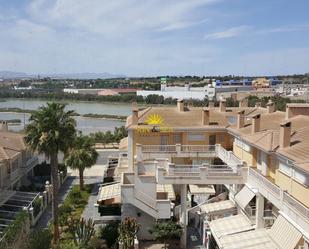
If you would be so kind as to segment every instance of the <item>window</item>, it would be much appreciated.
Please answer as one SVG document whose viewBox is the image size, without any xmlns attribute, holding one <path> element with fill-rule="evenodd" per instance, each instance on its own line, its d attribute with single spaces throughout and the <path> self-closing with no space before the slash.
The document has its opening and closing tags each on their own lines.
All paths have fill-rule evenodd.
<svg viewBox="0 0 309 249">
<path fill-rule="evenodd" d="M 218 135 L 217 136 L 217 141 L 215 141 L 219 144 L 223 144 L 225 142 L 225 138 L 224 134 L 220 134 Z"/>
<path fill-rule="evenodd" d="M 249 145 L 242 141 L 238 139 L 235 139 L 234 143 L 239 147 L 244 150 L 248 152 L 251 152 L 251 148 L 250 145 Z"/>
<path fill-rule="evenodd" d="M 181 134 L 174 134 L 173 137 L 174 144 L 181 144 L 182 143 Z"/>
<path fill-rule="evenodd" d="M 288 165 L 281 162 L 279 162 L 279 170 L 288 175 L 289 176 L 291 176 L 291 167 Z"/>
<path fill-rule="evenodd" d="M 309 176 L 307 175 L 306 174 L 306 173 L 299 170 L 295 170 L 294 172 L 294 176 L 295 180 L 296 180 L 302 184 L 308 186 L 309 186 Z"/>
<path fill-rule="evenodd" d="M 205 139 L 205 135 L 201 133 L 192 133 L 188 134 L 188 140 L 191 141 L 204 141 Z"/>
</svg>

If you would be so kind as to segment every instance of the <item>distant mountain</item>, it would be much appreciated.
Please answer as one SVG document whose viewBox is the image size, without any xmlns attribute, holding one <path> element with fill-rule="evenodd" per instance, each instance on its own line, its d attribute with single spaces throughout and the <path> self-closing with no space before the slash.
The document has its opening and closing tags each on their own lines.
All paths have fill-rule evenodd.
<svg viewBox="0 0 309 249">
<path fill-rule="evenodd" d="M 48 77 L 60 79 L 95 79 L 99 78 L 103 79 L 112 78 L 124 78 L 127 76 L 123 75 L 114 74 L 103 72 L 105 73 L 63 73 L 59 74 L 47 73 L 39 74 L 41 78 L 42 77 Z M 36 78 L 39 76 L 36 74 L 27 74 L 22 72 L 4 71 L 0 71 L 0 78 L 4 79 L 31 78 Z"/>
<path fill-rule="evenodd" d="M 0 71 L 0 80 L 1 78 L 4 79 L 10 79 L 21 78 L 25 78 L 30 77 L 25 73 L 21 72 L 5 71 Z"/>
<path fill-rule="evenodd" d="M 103 72 L 105 73 L 74 73 L 52 74 L 40 74 L 41 77 L 49 77 L 61 79 L 95 79 L 99 78 L 103 79 L 110 78 L 124 78 L 127 76 L 123 75 L 114 74 Z"/>
</svg>

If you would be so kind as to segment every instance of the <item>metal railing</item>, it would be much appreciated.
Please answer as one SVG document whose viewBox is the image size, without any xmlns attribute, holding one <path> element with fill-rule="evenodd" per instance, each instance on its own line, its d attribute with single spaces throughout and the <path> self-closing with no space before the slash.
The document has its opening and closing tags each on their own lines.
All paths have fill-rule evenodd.
<svg viewBox="0 0 309 249">
<path fill-rule="evenodd" d="M 260 182 L 265 186 L 266 186 L 268 190 L 278 198 L 280 198 L 280 188 L 271 182 L 266 178 L 262 175 L 255 171 L 254 169 L 250 168 L 249 167 L 249 172 L 248 170 L 249 176 L 253 176 L 254 178 Z"/>
<path fill-rule="evenodd" d="M 241 168 L 242 167 L 238 167 L 236 171 L 235 169 L 227 165 L 211 165 L 207 164 L 195 165 L 181 165 L 169 164 L 168 171 L 168 175 L 171 176 L 195 176 L 200 174 L 201 172 L 201 168 L 205 168 L 206 170 L 206 175 L 213 176 L 239 175 L 242 173 Z"/>
<path fill-rule="evenodd" d="M 203 152 L 201 153 L 210 152 L 215 152 L 215 150 L 216 146 L 214 145 L 181 145 L 181 152 Z"/>
<path fill-rule="evenodd" d="M 152 153 L 161 152 L 176 152 L 176 145 L 142 145 L 142 152 Z"/>
<path fill-rule="evenodd" d="M 283 201 L 289 205 L 291 207 L 295 209 L 304 216 L 308 219 L 309 219 L 309 208 L 308 208 L 299 202 L 287 193 L 285 191 L 283 194 Z"/>
<path fill-rule="evenodd" d="M 278 186 L 271 182 L 266 178 L 262 175 L 257 172 L 253 169 L 249 168 L 248 174 L 253 177 L 257 181 L 276 197 L 278 200 L 282 201 L 282 203 L 287 205 L 290 208 L 303 216 L 307 219 L 309 220 L 309 208 L 304 205 L 298 201 L 289 194 L 278 187 Z"/>
<path fill-rule="evenodd" d="M 13 181 L 20 177 L 20 170 L 18 167 L 16 170 L 10 173 L 10 180 Z"/>
</svg>

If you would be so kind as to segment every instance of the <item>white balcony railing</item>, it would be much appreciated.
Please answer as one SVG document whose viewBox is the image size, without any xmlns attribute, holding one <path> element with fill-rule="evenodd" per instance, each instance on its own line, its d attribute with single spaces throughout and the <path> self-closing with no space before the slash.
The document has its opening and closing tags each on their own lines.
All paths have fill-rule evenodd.
<svg viewBox="0 0 309 249">
<path fill-rule="evenodd" d="M 229 176 L 233 175 L 234 176 L 239 176 L 242 174 L 242 170 L 241 166 L 237 167 L 231 167 L 228 165 L 211 165 L 207 164 L 195 165 L 176 165 L 172 163 L 168 163 L 167 175 L 170 176 L 202 176 L 200 172 L 205 172 L 206 176 Z"/>
<path fill-rule="evenodd" d="M 278 187 L 278 186 L 271 182 L 265 177 L 251 168 L 249 168 L 248 174 L 248 178 L 250 182 L 254 181 L 259 184 L 259 186 L 263 187 L 269 193 L 271 193 L 272 198 L 276 198 L 273 200 L 269 200 L 276 203 L 277 203 L 277 205 L 281 210 L 284 206 L 285 207 L 289 208 L 289 211 L 294 212 L 297 216 L 298 214 L 305 218 L 308 223 L 309 223 L 309 208 L 304 205 L 298 201 L 289 194 Z"/>
<path fill-rule="evenodd" d="M 243 161 L 242 161 L 235 156 L 232 151 L 228 151 L 219 144 L 215 145 L 183 145 L 179 144 L 173 145 L 143 145 L 137 144 L 137 158 L 140 162 L 146 159 L 154 159 L 158 158 L 183 156 L 185 157 L 189 156 L 200 157 L 198 156 L 205 157 L 217 157 L 221 159 L 227 165 L 236 167 L 238 165 L 243 165 Z"/>
</svg>

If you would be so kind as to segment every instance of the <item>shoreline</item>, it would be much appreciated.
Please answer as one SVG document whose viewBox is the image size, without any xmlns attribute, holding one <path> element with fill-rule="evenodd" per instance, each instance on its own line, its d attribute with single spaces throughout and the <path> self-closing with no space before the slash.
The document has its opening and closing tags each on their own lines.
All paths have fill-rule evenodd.
<svg viewBox="0 0 309 249">
<path fill-rule="evenodd" d="M 105 116 L 107 117 L 96 117 L 86 116 L 84 116 L 88 114 L 86 114 L 84 115 L 73 115 L 73 117 L 81 117 L 87 119 L 101 119 L 108 120 L 121 121 L 125 122 L 126 120 L 126 118 L 121 118 L 111 117 Z M 31 115 L 31 112 L 20 112 L 8 111 L 4 111 L 0 110 L 0 113 L 15 114 L 19 114 L 24 115 L 22 114 L 27 114 Z"/>
</svg>

